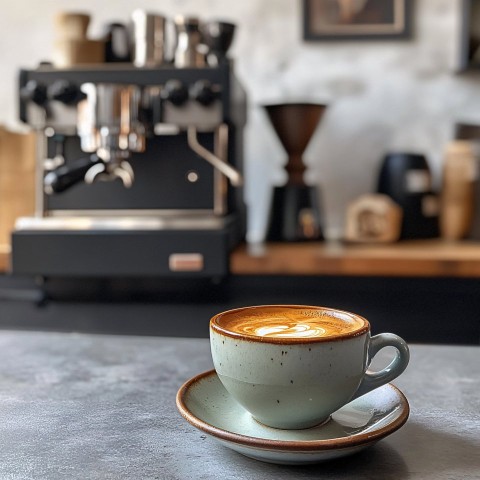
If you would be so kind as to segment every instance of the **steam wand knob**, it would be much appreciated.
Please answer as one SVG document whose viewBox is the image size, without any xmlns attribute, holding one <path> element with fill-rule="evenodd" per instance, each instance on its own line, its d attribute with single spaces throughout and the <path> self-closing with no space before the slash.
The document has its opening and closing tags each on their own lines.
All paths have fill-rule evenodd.
<svg viewBox="0 0 480 480">
<path fill-rule="evenodd" d="M 50 100 L 54 100 L 59 101 L 67 105 L 75 105 L 87 97 L 75 84 L 63 79 L 61 79 L 56 81 L 49 86 L 47 90 L 47 96 Z"/>
<path fill-rule="evenodd" d="M 190 91 L 190 97 L 205 107 L 210 105 L 216 99 L 217 95 L 212 87 L 211 83 L 207 80 L 198 80 L 191 86 Z"/>
<path fill-rule="evenodd" d="M 165 84 L 162 90 L 161 95 L 162 100 L 168 101 L 176 106 L 180 106 L 184 104 L 189 98 L 189 94 L 188 90 L 182 82 L 178 80 L 168 80 Z"/>
<path fill-rule="evenodd" d="M 34 103 L 39 106 L 44 107 L 46 104 L 48 99 L 47 96 L 47 90 L 45 85 L 39 83 L 35 80 L 29 80 L 26 84 L 20 91 L 20 96 L 22 100 L 26 101 L 30 101 Z"/>
</svg>

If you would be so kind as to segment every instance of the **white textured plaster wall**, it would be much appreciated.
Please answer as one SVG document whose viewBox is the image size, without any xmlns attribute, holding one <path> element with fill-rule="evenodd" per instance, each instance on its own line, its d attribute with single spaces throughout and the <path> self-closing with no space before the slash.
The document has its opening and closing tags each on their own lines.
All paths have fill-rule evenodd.
<svg viewBox="0 0 480 480">
<path fill-rule="evenodd" d="M 378 167 L 384 153 L 389 150 L 419 151 L 426 154 L 437 181 L 442 161 L 442 149 L 451 137 L 455 121 L 480 122 L 480 78 L 472 74 L 460 76 L 454 73 L 459 45 L 460 0 L 416 0 L 413 14 L 414 28 L 412 39 L 403 41 L 303 42 L 301 32 L 301 0 L 222 0 L 164 0 L 160 1 L 92 0 L 17 0 L 3 2 L 0 23 L 1 40 L 0 45 L 0 123 L 11 125 L 16 123 L 16 78 L 19 67 L 34 67 L 39 60 L 49 58 L 53 41 L 52 18 L 57 10 L 88 10 L 94 15 L 90 31 L 92 36 L 99 35 L 103 23 L 114 20 L 127 21 L 132 9 L 143 8 L 172 16 L 178 13 L 196 14 L 204 18 L 223 18 L 237 23 L 239 27 L 232 50 L 238 74 L 249 95 L 249 119 L 246 135 L 246 198 L 249 208 L 248 238 L 252 241 L 261 239 L 264 231 L 271 185 L 281 183 L 284 178 L 282 170 L 285 155 L 261 108 L 262 103 L 297 100 L 327 102 L 330 107 L 308 148 L 305 157 L 309 167 L 308 180 L 320 186 L 326 221 L 326 234 L 332 238 L 341 235 L 346 204 L 360 194 L 374 189 Z"/>
</svg>

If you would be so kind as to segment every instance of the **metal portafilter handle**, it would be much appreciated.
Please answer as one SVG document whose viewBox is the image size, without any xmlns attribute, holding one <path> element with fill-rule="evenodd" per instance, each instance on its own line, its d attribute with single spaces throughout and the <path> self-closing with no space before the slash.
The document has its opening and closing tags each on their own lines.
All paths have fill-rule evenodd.
<svg viewBox="0 0 480 480">
<path fill-rule="evenodd" d="M 93 155 L 76 160 L 67 165 L 63 165 L 49 172 L 44 178 L 44 192 L 49 195 L 63 192 L 78 183 L 84 180 L 86 173 L 95 165 L 102 163 L 101 159 L 97 155 L 93 154 Z"/>
</svg>

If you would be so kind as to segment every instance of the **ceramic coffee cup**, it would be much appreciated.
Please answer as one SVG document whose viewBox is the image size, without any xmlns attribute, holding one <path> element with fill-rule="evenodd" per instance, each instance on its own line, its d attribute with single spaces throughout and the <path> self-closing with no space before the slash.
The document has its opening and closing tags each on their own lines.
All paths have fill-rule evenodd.
<svg viewBox="0 0 480 480">
<path fill-rule="evenodd" d="M 213 362 L 219 378 L 231 396 L 247 410 L 258 421 L 268 426 L 284 429 L 299 429 L 311 427 L 327 421 L 332 413 L 353 399 L 391 381 L 404 371 L 409 361 L 409 350 L 404 340 L 392 333 L 384 333 L 371 337 L 369 322 L 361 316 L 347 312 L 323 307 L 286 305 L 271 305 L 240 308 L 217 314 L 210 320 L 210 337 Z M 396 355 L 389 365 L 379 371 L 373 372 L 367 370 L 372 359 L 379 350 L 390 345 L 396 349 Z"/>
</svg>

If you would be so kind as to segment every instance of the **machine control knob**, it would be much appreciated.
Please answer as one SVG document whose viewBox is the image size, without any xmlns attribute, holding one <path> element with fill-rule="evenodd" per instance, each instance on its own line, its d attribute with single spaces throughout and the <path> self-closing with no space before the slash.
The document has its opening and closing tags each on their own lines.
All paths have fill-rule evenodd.
<svg viewBox="0 0 480 480">
<path fill-rule="evenodd" d="M 32 102 L 39 106 L 45 106 L 47 102 L 47 90 L 44 84 L 39 84 L 36 80 L 29 80 L 26 84 L 20 91 L 20 95 L 22 100 Z"/>
<path fill-rule="evenodd" d="M 170 102 L 176 106 L 180 106 L 184 104 L 188 100 L 189 96 L 188 90 L 182 82 L 178 80 L 168 80 L 165 84 L 162 90 L 161 97 L 162 99 Z"/>
<path fill-rule="evenodd" d="M 61 79 L 56 81 L 49 86 L 47 90 L 47 95 L 48 99 L 53 100 L 59 101 L 67 105 L 76 105 L 80 101 L 86 98 L 86 95 L 74 84 L 66 80 Z"/>
<path fill-rule="evenodd" d="M 217 96 L 211 84 L 208 80 L 198 80 L 191 86 L 190 91 L 190 97 L 198 102 L 204 106 L 208 106 L 215 100 Z"/>
</svg>

